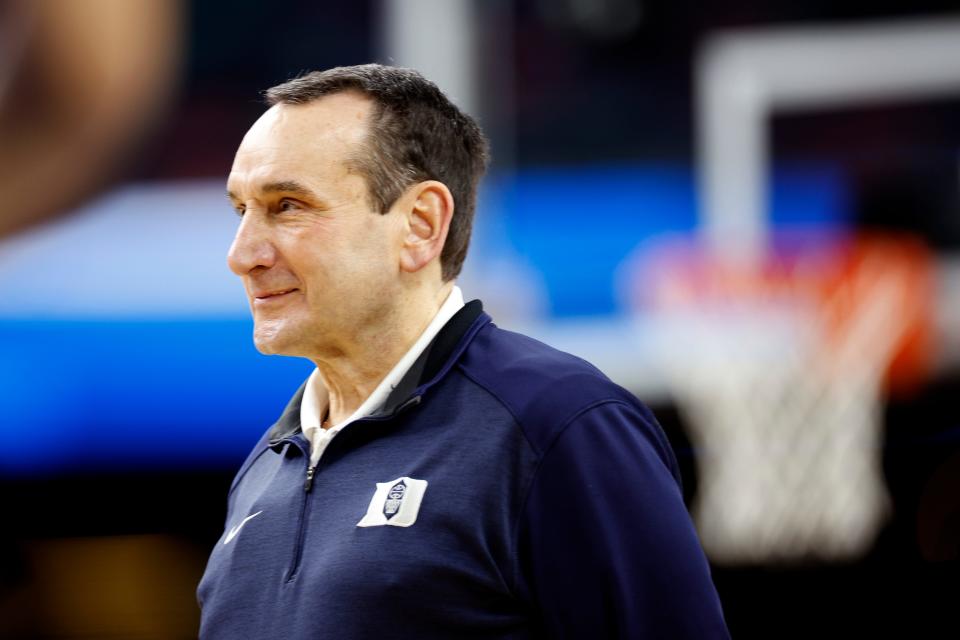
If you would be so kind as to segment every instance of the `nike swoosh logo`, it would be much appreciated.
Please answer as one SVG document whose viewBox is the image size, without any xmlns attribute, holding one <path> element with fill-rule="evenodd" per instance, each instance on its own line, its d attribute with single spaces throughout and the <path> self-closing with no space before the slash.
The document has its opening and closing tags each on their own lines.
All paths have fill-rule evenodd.
<svg viewBox="0 0 960 640">
<path fill-rule="evenodd" d="M 226 545 L 238 534 L 241 529 L 247 522 L 261 514 L 262 510 L 248 516 L 242 521 L 228 532 L 223 544 Z"/>
</svg>

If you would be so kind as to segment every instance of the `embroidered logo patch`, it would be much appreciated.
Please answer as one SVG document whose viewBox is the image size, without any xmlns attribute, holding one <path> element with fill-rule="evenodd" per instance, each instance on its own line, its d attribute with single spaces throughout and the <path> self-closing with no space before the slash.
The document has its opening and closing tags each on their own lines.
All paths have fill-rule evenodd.
<svg viewBox="0 0 960 640">
<path fill-rule="evenodd" d="M 385 525 L 407 527 L 415 523 L 424 494 L 429 483 L 425 480 L 414 479 L 407 477 L 402 477 L 389 482 L 377 483 L 377 488 L 371 500 L 366 514 L 356 525 L 360 527 L 381 526 Z"/>
</svg>

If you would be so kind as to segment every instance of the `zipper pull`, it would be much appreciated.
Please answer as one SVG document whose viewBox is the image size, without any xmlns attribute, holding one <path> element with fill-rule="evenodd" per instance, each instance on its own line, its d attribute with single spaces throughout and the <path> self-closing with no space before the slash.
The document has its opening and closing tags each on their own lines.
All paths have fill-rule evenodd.
<svg viewBox="0 0 960 640">
<path fill-rule="evenodd" d="M 418 405 L 421 401 L 422 396 L 418 395 L 409 399 L 396 408 L 394 415 L 398 414 L 403 411 L 411 407 Z"/>
<path fill-rule="evenodd" d="M 316 469 L 316 466 L 310 466 L 307 471 L 306 478 L 304 485 L 304 491 L 308 493 L 311 491 L 314 477 Z"/>
</svg>

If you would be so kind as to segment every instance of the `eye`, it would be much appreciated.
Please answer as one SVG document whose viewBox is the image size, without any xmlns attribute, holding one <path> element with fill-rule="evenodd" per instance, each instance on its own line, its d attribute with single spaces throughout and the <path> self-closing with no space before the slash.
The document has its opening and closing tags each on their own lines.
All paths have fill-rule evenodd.
<svg viewBox="0 0 960 640">
<path fill-rule="evenodd" d="M 298 210 L 302 207 L 300 205 L 297 201 L 285 198 L 280 201 L 278 209 L 281 212 L 288 212 Z"/>
<path fill-rule="evenodd" d="M 239 205 L 234 207 L 235 212 L 239 217 L 243 217 L 244 214 L 246 209 L 244 205 Z"/>
</svg>

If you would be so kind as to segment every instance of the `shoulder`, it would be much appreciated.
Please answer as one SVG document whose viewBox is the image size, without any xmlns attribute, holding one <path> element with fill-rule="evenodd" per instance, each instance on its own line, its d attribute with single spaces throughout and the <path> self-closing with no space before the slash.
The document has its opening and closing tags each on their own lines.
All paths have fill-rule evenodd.
<svg viewBox="0 0 960 640">
<path fill-rule="evenodd" d="M 655 423 L 651 413 L 631 393 L 614 383 L 589 362 L 524 335 L 501 329 L 492 323 L 485 326 L 474 338 L 460 362 L 460 369 L 465 375 L 492 395 L 514 416 L 532 446 L 543 454 L 568 425 L 586 412 L 599 406 L 613 404 L 621 405 L 633 413 L 642 414 Z"/>
</svg>

